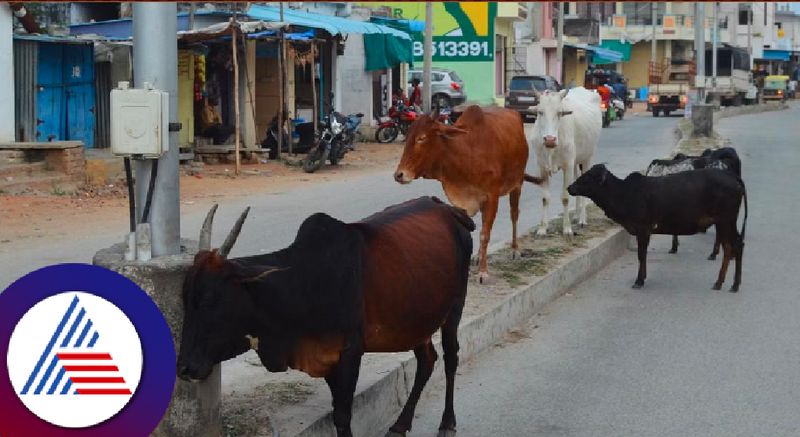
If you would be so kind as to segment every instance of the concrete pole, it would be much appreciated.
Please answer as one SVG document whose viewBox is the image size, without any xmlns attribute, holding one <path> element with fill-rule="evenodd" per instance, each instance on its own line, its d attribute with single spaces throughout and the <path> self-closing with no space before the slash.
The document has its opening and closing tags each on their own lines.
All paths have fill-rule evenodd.
<svg viewBox="0 0 800 437">
<path fill-rule="evenodd" d="M 278 124 L 277 131 L 278 135 L 277 147 L 278 149 L 276 154 L 277 160 L 281 159 L 284 136 L 283 134 L 284 118 L 285 85 L 283 53 L 284 47 L 283 41 L 286 28 L 282 26 L 281 31 L 281 38 L 279 43 L 278 58 L 279 97 L 278 110 Z M 279 18 L 283 26 L 284 20 L 284 6 L 283 2 L 279 2 Z"/>
<path fill-rule="evenodd" d="M 134 3 L 133 36 L 134 70 L 135 88 L 143 88 L 145 82 L 151 83 L 153 87 L 169 93 L 169 122 L 177 122 L 177 8 L 174 2 Z M 180 218 L 179 195 L 178 132 L 169 132 L 169 151 L 158 160 L 158 172 L 153 194 L 150 216 L 152 243 L 152 256 L 156 257 L 176 254 L 180 253 Z M 135 166 L 137 217 L 141 217 L 150 179 L 151 167 L 151 160 L 135 160 Z"/>
<path fill-rule="evenodd" d="M 656 62 L 657 52 L 657 41 L 656 37 L 657 27 L 656 23 L 657 19 L 657 2 L 651 2 L 651 22 L 652 26 L 651 47 L 651 62 L 654 63 Z"/>
<path fill-rule="evenodd" d="M 748 5 L 747 30 L 747 48 L 748 54 L 750 61 L 750 70 L 752 71 L 753 66 L 752 51 L 752 20 L 753 16 L 752 3 Z"/>
<path fill-rule="evenodd" d="M 15 102 L 13 48 L 13 19 L 12 12 L 7 3 L 0 6 L 0 142 L 15 142 Z"/>
<path fill-rule="evenodd" d="M 705 37 L 704 14 L 705 3 L 697 2 L 695 4 L 695 44 L 694 42 L 696 61 L 696 80 L 695 84 L 697 89 L 697 102 L 700 103 L 704 102 L 705 92 L 704 93 L 705 58 Z"/>
<path fill-rule="evenodd" d="M 556 55 L 557 71 L 559 82 L 564 85 L 563 50 L 563 41 L 564 19 L 564 14 L 565 2 L 558 2 L 557 35 L 557 48 Z"/>
<path fill-rule="evenodd" d="M 422 92 L 423 100 L 423 111 L 427 113 L 431 112 L 431 107 L 432 99 L 431 92 L 432 88 L 431 84 L 432 78 L 432 50 L 433 46 L 432 29 L 433 12 L 432 8 L 432 4 L 429 0 L 426 4 L 426 11 L 425 28 L 423 52 L 424 57 L 423 62 L 423 88 Z"/>
</svg>

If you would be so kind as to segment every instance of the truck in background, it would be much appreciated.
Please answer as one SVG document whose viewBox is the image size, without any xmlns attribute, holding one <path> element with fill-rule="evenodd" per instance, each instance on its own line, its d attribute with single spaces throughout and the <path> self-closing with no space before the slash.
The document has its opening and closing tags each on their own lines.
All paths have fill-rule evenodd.
<svg viewBox="0 0 800 437">
<path fill-rule="evenodd" d="M 670 62 L 660 63 L 650 63 L 647 108 L 648 112 L 652 112 L 653 116 L 658 117 L 662 112 L 666 117 L 672 111 L 684 109 L 688 101 L 688 95 L 695 69 L 692 61 L 671 60 Z"/>
<path fill-rule="evenodd" d="M 750 68 L 750 59 L 746 49 L 724 45 L 717 50 L 717 76 L 714 84 L 712 58 L 712 50 L 706 50 L 705 82 L 707 101 L 718 101 L 725 106 L 739 106 L 743 103 L 750 104 L 757 102 L 757 88 L 753 82 L 753 77 Z"/>
</svg>

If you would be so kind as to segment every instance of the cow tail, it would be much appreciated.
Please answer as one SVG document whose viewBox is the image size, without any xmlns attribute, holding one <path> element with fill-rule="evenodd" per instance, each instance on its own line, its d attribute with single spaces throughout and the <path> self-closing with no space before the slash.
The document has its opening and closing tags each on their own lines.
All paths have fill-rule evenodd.
<svg viewBox="0 0 800 437">
<path fill-rule="evenodd" d="M 743 190 L 743 197 L 745 209 L 745 212 L 743 220 L 742 229 L 740 235 L 742 246 L 744 243 L 746 225 L 748 214 L 748 206 L 746 188 L 743 180 L 740 177 L 738 180 Z"/>
<path fill-rule="evenodd" d="M 526 173 L 525 172 L 524 177 L 523 176 L 524 181 L 532 183 L 537 185 L 541 185 L 543 183 L 544 179 L 544 178 L 533 176 Z"/>
</svg>

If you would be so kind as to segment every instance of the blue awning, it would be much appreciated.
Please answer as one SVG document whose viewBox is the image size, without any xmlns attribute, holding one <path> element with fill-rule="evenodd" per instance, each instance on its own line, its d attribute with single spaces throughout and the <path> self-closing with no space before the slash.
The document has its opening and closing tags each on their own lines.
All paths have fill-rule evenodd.
<svg viewBox="0 0 800 437">
<path fill-rule="evenodd" d="M 606 48 L 584 44 L 563 44 L 566 46 L 577 48 L 592 52 L 596 56 L 610 62 L 622 62 L 624 59 L 624 54 L 618 51 Z"/>
<path fill-rule="evenodd" d="M 332 35 L 353 33 L 362 34 L 389 34 L 402 39 L 412 40 L 408 33 L 386 26 L 368 22 L 352 20 L 340 17 L 316 14 L 289 9 L 284 9 L 284 17 L 283 22 L 292 25 L 325 30 Z M 280 8 L 260 5 L 251 5 L 247 12 L 248 16 L 254 19 L 273 22 L 280 22 Z"/>
<path fill-rule="evenodd" d="M 757 58 L 763 60 L 778 61 L 790 61 L 791 52 L 786 50 L 776 50 L 764 49 L 762 58 Z"/>
<path fill-rule="evenodd" d="M 305 32 L 299 33 L 286 33 L 284 37 L 288 40 L 303 41 L 307 41 L 313 39 L 315 35 L 313 29 Z M 278 31 L 272 30 L 263 31 L 252 33 L 246 35 L 248 39 L 256 39 L 260 37 L 267 36 L 276 36 Z"/>
</svg>

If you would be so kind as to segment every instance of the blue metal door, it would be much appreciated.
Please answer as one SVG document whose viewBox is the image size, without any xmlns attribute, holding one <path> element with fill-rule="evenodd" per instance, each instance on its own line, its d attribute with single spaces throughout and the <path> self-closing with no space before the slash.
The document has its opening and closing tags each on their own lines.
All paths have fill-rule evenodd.
<svg viewBox="0 0 800 437">
<path fill-rule="evenodd" d="M 64 46 L 64 75 L 66 107 L 65 118 L 65 139 L 70 140 L 81 140 L 87 148 L 92 148 L 94 144 L 95 111 L 94 62 L 93 50 L 91 45 L 82 45 L 70 44 Z"/>
<path fill-rule="evenodd" d="M 94 108 L 95 102 L 93 49 L 91 44 L 64 44 L 40 42 L 39 47 L 37 80 L 38 84 L 37 103 L 37 128 L 36 141 L 73 140 L 80 140 L 89 148 L 94 147 L 94 132 L 95 126 Z"/>
<path fill-rule="evenodd" d="M 35 140 L 41 142 L 65 139 L 64 132 L 64 97 L 62 79 L 63 79 L 62 66 L 63 53 L 61 45 L 52 43 L 43 43 L 39 43 L 38 54 L 36 113 L 36 127 Z"/>
</svg>

